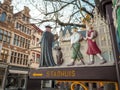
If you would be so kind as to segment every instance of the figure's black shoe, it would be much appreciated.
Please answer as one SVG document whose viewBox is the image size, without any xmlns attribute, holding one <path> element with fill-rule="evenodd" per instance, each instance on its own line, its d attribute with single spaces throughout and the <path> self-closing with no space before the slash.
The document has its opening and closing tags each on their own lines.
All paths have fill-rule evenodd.
<svg viewBox="0 0 120 90">
<path fill-rule="evenodd" d="M 84 63 L 82 60 L 80 64 L 85 65 L 85 61 Z"/>
<path fill-rule="evenodd" d="M 108 61 L 104 60 L 99 64 L 103 64 L 107 62 Z"/>
<path fill-rule="evenodd" d="M 87 64 L 90 65 L 94 64 L 94 61 L 92 61 Z"/>
<path fill-rule="evenodd" d="M 72 63 L 67 65 L 68 66 L 72 66 L 76 63 L 73 62 Z"/>
<path fill-rule="evenodd" d="M 85 65 L 85 63 L 81 62 L 82 63 L 78 63 L 75 65 Z"/>
</svg>

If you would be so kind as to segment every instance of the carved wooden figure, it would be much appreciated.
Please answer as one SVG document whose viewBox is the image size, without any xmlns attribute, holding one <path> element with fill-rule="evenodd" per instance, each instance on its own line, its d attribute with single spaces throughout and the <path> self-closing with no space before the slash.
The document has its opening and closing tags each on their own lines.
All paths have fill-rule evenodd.
<svg viewBox="0 0 120 90">
<path fill-rule="evenodd" d="M 96 33 L 94 29 L 93 31 L 93 26 L 88 24 L 88 22 L 86 22 L 87 27 L 88 31 L 87 31 L 85 40 L 87 40 L 88 47 L 87 52 L 88 56 L 89 54 L 90 62 L 88 63 L 89 65 L 94 64 L 94 55 L 97 55 L 101 60 L 100 64 L 103 64 L 107 62 L 101 55 L 101 51 L 98 46 L 95 40 L 95 39 L 97 36 L 97 31 Z"/>
<path fill-rule="evenodd" d="M 58 67 L 60 64 L 61 66 L 64 60 L 63 59 L 63 54 L 61 50 L 61 47 L 56 46 L 55 49 L 57 51 L 56 54 L 57 63 Z"/>
</svg>

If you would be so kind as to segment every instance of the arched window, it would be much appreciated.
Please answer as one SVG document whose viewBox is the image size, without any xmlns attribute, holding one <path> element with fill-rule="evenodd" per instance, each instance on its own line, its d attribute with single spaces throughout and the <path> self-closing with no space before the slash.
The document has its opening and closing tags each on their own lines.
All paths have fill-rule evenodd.
<svg viewBox="0 0 120 90">
<path fill-rule="evenodd" d="M 7 21 L 10 22 L 11 22 L 11 16 L 8 16 Z"/>
<path fill-rule="evenodd" d="M 6 19 L 6 14 L 7 13 L 3 12 L 0 17 L 0 21 L 4 22 Z"/>
</svg>

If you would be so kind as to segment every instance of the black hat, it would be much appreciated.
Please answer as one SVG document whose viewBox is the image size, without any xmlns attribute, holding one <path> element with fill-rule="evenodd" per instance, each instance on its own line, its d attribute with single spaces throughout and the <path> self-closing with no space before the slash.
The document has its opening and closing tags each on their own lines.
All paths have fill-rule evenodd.
<svg viewBox="0 0 120 90">
<path fill-rule="evenodd" d="M 53 28 L 49 25 L 44 26 L 47 28 L 51 28 L 51 29 Z"/>
</svg>

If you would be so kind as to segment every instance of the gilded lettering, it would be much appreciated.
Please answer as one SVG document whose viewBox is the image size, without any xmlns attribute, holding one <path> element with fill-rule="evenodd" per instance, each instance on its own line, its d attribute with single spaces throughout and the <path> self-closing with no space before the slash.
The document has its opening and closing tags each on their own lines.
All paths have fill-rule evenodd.
<svg viewBox="0 0 120 90">
<path fill-rule="evenodd" d="M 71 74 L 73 77 L 77 75 L 76 74 L 74 70 L 72 70 L 72 74 Z"/>
<path fill-rule="evenodd" d="M 54 72 L 55 71 L 51 71 L 50 74 L 50 76 L 53 76 Z"/>
<path fill-rule="evenodd" d="M 53 76 L 57 76 L 56 72 L 54 70 L 53 75 Z"/>
<path fill-rule="evenodd" d="M 50 72 L 48 70 L 46 73 L 46 77 L 49 77 L 50 76 Z"/>
<path fill-rule="evenodd" d="M 65 76 L 65 71 L 63 71 L 62 74 L 62 76 Z"/>
<path fill-rule="evenodd" d="M 62 77 L 74 77 L 76 74 L 74 70 L 70 70 L 72 71 L 47 71 L 46 74 L 47 77 L 54 76 L 52 77 L 57 77 L 61 76 Z"/>
<path fill-rule="evenodd" d="M 61 71 L 57 71 L 57 76 L 61 76 Z"/>
</svg>

